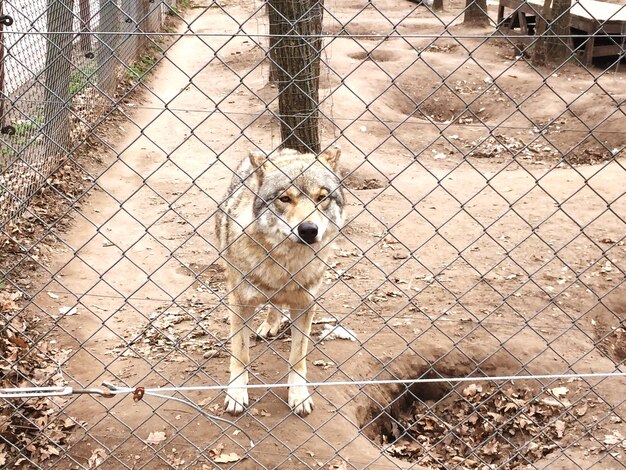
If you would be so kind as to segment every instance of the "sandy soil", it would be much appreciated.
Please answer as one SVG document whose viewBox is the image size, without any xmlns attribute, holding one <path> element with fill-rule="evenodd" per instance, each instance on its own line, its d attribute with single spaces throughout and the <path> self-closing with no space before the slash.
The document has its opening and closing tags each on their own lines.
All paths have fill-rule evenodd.
<svg viewBox="0 0 626 470">
<path fill-rule="evenodd" d="M 412 379 L 427 371 L 444 375 L 591 372 L 623 370 L 624 338 L 617 333 L 626 264 L 624 176 L 623 157 L 603 164 L 608 151 L 623 146 L 625 72 L 602 74 L 568 64 L 557 71 L 536 70 L 514 57 L 514 47 L 508 43 L 410 37 L 381 41 L 370 35 L 388 33 L 398 21 L 397 32 L 410 36 L 440 33 L 442 23 L 410 2 L 330 2 L 324 28 L 331 33 L 344 29 L 363 38 L 340 37 L 327 41 L 322 82 L 323 142 L 342 145 L 349 192 L 349 220 L 329 269 L 318 318 L 332 317 L 355 332 L 360 342 L 330 341 L 315 344 L 310 354 L 311 381 L 365 379 L 393 376 Z M 264 109 L 277 109 L 276 89 L 268 85 L 263 51 L 244 35 L 229 38 L 211 35 L 178 39 L 146 85 L 147 91 L 130 105 L 131 114 L 97 178 L 97 186 L 49 262 L 53 280 L 32 303 L 57 317 L 51 338 L 70 351 L 65 367 L 70 382 L 93 387 L 105 380 L 120 384 L 149 386 L 223 384 L 227 378 L 227 312 L 220 303 L 224 290 L 213 230 L 213 212 L 236 163 L 253 144 L 269 150 L 280 142 L 277 124 Z M 315 413 L 305 420 L 289 414 L 285 389 L 252 391 L 252 411 L 235 420 L 257 443 L 240 468 L 297 467 L 348 463 L 348 468 L 392 468 L 409 464 L 384 453 L 359 429 L 401 391 L 397 388 L 353 387 L 317 388 Z M 208 451 L 223 443 L 224 451 L 243 454 L 248 443 L 233 427 L 224 432 L 187 406 L 148 397 L 135 404 L 130 397 L 110 399 L 81 397 L 70 403 L 66 413 L 85 421 L 89 435 L 76 431 L 70 456 L 84 466 L 97 448 L 106 448 L 107 468 L 180 468 L 209 468 Z M 569 384 L 569 401 L 594 405 L 571 429 L 581 440 L 560 443 L 568 450 L 552 452 L 535 465 L 553 468 L 622 468 L 619 460 L 593 449 L 613 430 L 626 436 L 626 427 L 614 417 L 624 414 L 624 380 L 580 380 Z M 223 2 L 228 14 L 218 8 L 189 10 L 190 30 L 199 33 L 224 33 L 242 28 L 252 34 L 266 31 L 263 15 L 245 2 Z M 284 382 L 289 336 L 256 341 L 253 348 L 252 383 Z M 222 393 L 187 391 L 184 395 L 212 413 L 221 414 Z M 165 431 L 166 440 L 152 447 L 142 442 L 154 431 Z M 450 390 L 412 392 L 436 401 Z M 609 293 L 612 305 L 603 311 L 589 310 Z M 57 309 L 78 303 L 78 315 L 60 316 Z M 444 17 L 450 22 L 458 14 L 460 2 L 453 2 Z M 558 164 L 556 156 L 562 152 L 579 165 Z M 448 29 L 453 33 L 477 33 L 456 23 Z M 543 135 L 536 128 L 559 116 Z M 527 384 L 537 390 L 561 383 Z"/>
</svg>

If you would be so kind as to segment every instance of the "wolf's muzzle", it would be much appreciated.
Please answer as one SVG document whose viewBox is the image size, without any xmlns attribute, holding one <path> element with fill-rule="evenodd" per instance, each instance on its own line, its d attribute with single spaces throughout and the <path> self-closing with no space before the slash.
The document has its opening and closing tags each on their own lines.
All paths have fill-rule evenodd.
<svg viewBox="0 0 626 470">
<path fill-rule="evenodd" d="M 297 230 L 299 238 L 305 242 L 310 244 L 315 243 L 318 232 L 318 227 L 315 223 L 309 222 L 304 222 L 299 225 Z"/>
</svg>

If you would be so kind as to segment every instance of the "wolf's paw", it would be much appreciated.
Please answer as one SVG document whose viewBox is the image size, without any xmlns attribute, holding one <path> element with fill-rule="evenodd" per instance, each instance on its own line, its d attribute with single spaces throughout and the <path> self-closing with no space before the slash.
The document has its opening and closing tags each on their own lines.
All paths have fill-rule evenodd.
<svg viewBox="0 0 626 470">
<path fill-rule="evenodd" d="M 247 389 L 241 388 L 230 388 L 229 386 L 225 400 L 224 405 L 226 412 L 234 415 L 238 415 L 242 413 L 249 403 L 248 394 Z"/>
<path fill-rule="evenodd" d="M 313 411 L 313 400 L 306 385 L 292 385 L 289 389 L 288 400 L 289 406 L 293 409 L 295 413 L 301 416 L 307 416 Z"/>
<path fill-rule="evenodd" d="M 262 324 L 257 328 L 256 333 L 257 336 L 263 338 L 268 338 L 273 337 L 277 335 L 280 328 L 280 322 L 276 322 L 270 323 L 265 319 Z"/>
</svg>

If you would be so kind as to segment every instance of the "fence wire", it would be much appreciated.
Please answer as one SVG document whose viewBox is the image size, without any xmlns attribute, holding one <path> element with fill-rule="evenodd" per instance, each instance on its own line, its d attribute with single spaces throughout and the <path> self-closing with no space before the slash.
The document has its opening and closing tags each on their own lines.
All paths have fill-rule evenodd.
<svg viewBox="0 0 626 470">
<path fill-rule="evenodd" d="M 0 0 L 0 454 L 0 464 L 8 468 L 157 469 L 261 468 L 614 469 L 626 467 L 626 300 L 625 81 L 626 7 L 620 3 L 519 0 L 419 2 L 384 0 L 324 1 Z M 284 153 L 282 147 L 314 152 L 316 159 Z M 249 361 L 242 349 L 251 335 Z"/>
</svg>

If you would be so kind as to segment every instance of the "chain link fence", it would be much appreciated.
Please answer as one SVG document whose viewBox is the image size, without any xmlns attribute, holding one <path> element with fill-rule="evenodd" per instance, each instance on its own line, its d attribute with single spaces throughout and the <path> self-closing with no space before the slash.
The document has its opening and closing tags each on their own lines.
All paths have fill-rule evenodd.
<svg viewBox="0 0 626 470">
<path fill-rule="evenodd" d="M 0 463 L 8 468 L 157 469 L 263 468 L 616 469 L 626 467 L 626 326 L 625 57 L 626 5 L 588 0 L 544 5 L 533 0 L 415 2 L 388 0 L 314 1 L 0 0 L 0 119 L 1 123 L 0 190 Z M 314 408 L 310 416 L 288 389 L 307 372 L 292 346 L 305 356 Z M 301 222 L 315 219 L 328 230 L 312 257 L 300 244 L 310 235 Z M 283 147 L 312 150 L 320 159 L 284 156 Z M 317 310 L 310 327 L 302 320 L 310 305 L 294 300 L 297 293 L 310 300 Z M 228 237 L 232 230 L 249 233 L 262 250 Z M 335 145 L 342 147 L 336 174 L 342 188 L 333 187 Z M 252 331 L 249 363 L 238 348 Z M 296 184 L 268 188 L 269 182 L 283 177 Z M 237 403 L 246 409 L 235 417 L 225 411 Z M 264 294 L 240 294 L 247 284 Z M 230 184 L 239 191 L 224 202 Z M 231 378 L 243 388 L 225 390 Z"/>
<path fill-rule="evenodd" d="M 2 103 L 0 118 L 2 125 L 2 152 L 0 164 L 3 191 L 0 197 L 0 219 L 3 223 L 23 211 L 45 180 L 59 169 L 59 165 L 83 143 L 86 137 L 119 102 L 118 87 L 120 80 L 136 79 L 137 72 L 143 73 L 142 55 L 156 42 L 138 33 L 159 31 L 163 24 L 163 9 L 153 3 L 80 0 L 63 1 L 27 1 L 3 2 L 4 28 L 2 48 L 2 71 L 0 85 Z"/>
</svg>

